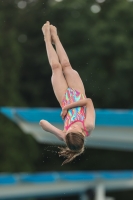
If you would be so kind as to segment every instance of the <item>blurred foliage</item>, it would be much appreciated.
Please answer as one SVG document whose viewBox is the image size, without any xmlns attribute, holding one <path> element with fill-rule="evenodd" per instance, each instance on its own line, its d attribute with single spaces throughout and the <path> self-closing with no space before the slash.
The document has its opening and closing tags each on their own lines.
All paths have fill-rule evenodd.
<svg viewBox="0 0 133 200">
<path fill-rule="evenodd" d="M 53 25 L 57 26 L 59 35 L 69 57 L 72 65 L 80 74 L 85 86 L 86 91 L 86 95 L 92 99 L 96 108 L 122 108 L 131 109 L 133 106 L 133 94 L 132 90 L 133 82 L 133 66 L 132 68 L 133 58 L 132 54 L 133 48 L 133 41 L 132 37 L 133 33 L 133 14 L 132 9 L 133 3 L 126 0 L 107 0 L 103 3 L 98 3 L 94 0 L 64 0 L 60 2 L 53 0 L 27 0 L 23 1 L 17 0 L 0 0 L 0 106 L 9 106 L 50 107 L 60 107 L 54 95 L 51 83 L 51 71 L 46 54 L 45 45 L 41 28 L 48 19 Z M 132 153 L 115 151 L 90 149 L 86 149 L 85 153 L 77 158 L 70 164 L 61 167 L 62 160 L 58 156 L 57 151 L 57 147 L 53 146 L 38 144 L 30 135 L 26 135 L 14 124 L 2 115 L 0 115 L 0 172 L 12 172 L 27 171 L 32 172 L 36 171 L 91 170 L 101 170 L 132 169 L 133 165 Z M 92 5 L 100 5 L 101 11 L 97 13 L 93 13 L 90 9 Z M 117 199 L 125 199 L 124 195 L 120 196 L 116 194 Z M 128 199 L 133 198 L 129 194 Z"/>
<path fill-rule="evenodd" d="M 48 107 L 60 107 L 54 95 L 51 83 L 51 71 L 46 54 L 45 45 L 41 28 L 46 21 L 48 20 L 58 28 L 58 33 L 69 57 L 72 65 L 80 74 L 85 86 L 86 91 L 86 95 L 92 99 L 96 108 L 133 108 L 133 94 L 132 90 L 133 82 L 133 66 L 132 68 L 133 58 L 132 54 L 133 46 L 133 41 L 132 37 L 133 31 L 133 14 L 132 10 L 133 2 L 129 2 L 125 0 L 114 0 L 116 1 L 107 0 L 103 3 L 98 3 L 94 0 L 65 0 L 58 2 L 51 0 L 26 0 L 26 8 L 18 8 L 20 1 L 16 0 L 0 0 L 0 87 L 0 106 L 9 106 Z M 9 171 L 13 172 L 22 171 L 34 171 L 53 170 L 54 163 L 54 170 L 87 170 L 110 169 L 131 169 L 133 165 L 132 161 L 131 154 L 127 152 L 121 152 L 87 149 L 85 154 L 76 159 L 72 163 L 61 168 L 61 160 L 57 154 L 57 148 L 44 145 L 37 144 L 31 136 L 24 135 L 14 124 L 0 114 L 0 133 L 1 137 L 0 142 L 0 158 L 1 162 L 0 167 L 0 171 Z M 100 13 L 93 13 L 90 8 L 94 4 L 99 5 L 101 9 Z M 123 156 L 127 162 L 123 163 Z"/>
<path fill-rule="evenodd" d="M 34 172 L 36 169 L 37 161 L 40 153 L 39 148 L 39 146 L 33 138 L 32 136 L 26 135 L 22 133 L 19 128 L 6 118 L 0 115 L 0 123 L 1 121 L 0 130 L 0 172 L 12 172 L 29 171 Z"/>
<path fill-rule="evenodd" d="M 133 71 L 132 64 L 132 51 L 133 47 L 132 38 L 133 27 L 131 18 L 133 18 L 131 2 L 124 1 L 105 1 L 105 3 L 101 4 L 101 12 L 95 14 L 91 12 L 90 7 L 95 1 L 75 0 L 76 1 L 67 0 L 59 3 L 52 1 L 45 1 L 44 3 L 37 1 L 36 4 L 30 6 L 21 12 L 20 18 L 23 18 L 23 27 L 18 26 L 18 30 L 26 34 L 28 38 L 27 42 L 23 46 L 23 50 L 29 49 L 30 50 L 23 54 L 23 64 L 21 74 L 21 80 L 25 80 L 21 86 L 21 92 L 25 98 L 28 105 L 32 106 L 42 106 L 57 107 L 59 106 L 54 96 L 50 81 L 51 71 L 47 58 L 43 36 L 41 30 L 42 25 L 48 20 L 53 24 L 57 26 L 59 35 L 68 54 L 72 65 L 80 74 L 83 80 L 86 90 L 87 96 L 93 99 L 95 107 L 106 108 L 132 108 L 133 104 L 132 100 L 133 96 L 132 89 L 133 82 L 132 75 Z M 18 25 L 21 19 L 18 19 Z M 27 26 L 24 25 L 27 20 Z"/>
<path fill-rule="evenodd" d="M 65 0 L 61 2 L 57 2 L 53 0 L 37 1 L 38 0 L 27 1 L 27 6 L 23 9 L 18 8 L 18 1 L 8 1 L 1 1 L 1 13 L 0 22 L 2 27 L 1 36 L 2 40 L 0 46 L 2 52 L 0 61 L 1 65 L 1 85 L 3 92 L 1 104 L 6 105 L 20 105 L 37 106 L 59 107 L 59 105 L 54 95 L 50 80 L 51 74 L 51 70 L 47 58 L 43 36 L 41 29 L 42 25 L 48 20 L 58 28 L 58 33 L 70 59 L 72 66 L 80 73 L 86 89 L 87 96 L 93 99 L 95 107 L 104 108 L 132 108 L 133 104 L 132 100 L 133 96 L 132 88 L 133 82 L 132 76 L 133 70 L 132 63 L 133 59 L 132 54 L 133 44 L 132 39 L 133 27 L 132 20 L 133 16 L 132 9 L 132 3 L 125 0 L 117 1 L 106 0 L 103 4 L 99 4 L 102 10 L 98 13 L 93 13 L 89 8 L 94 4 L 98 4 L 93 0 L 87 1 L 89 0 Z M 7 102 L 7 97 L 9 96 L 9 102 Z M 5 80 L 7 84 L 5 88 Z M 24 36 L 26 39 L 22 40 Z"/>
</svg>

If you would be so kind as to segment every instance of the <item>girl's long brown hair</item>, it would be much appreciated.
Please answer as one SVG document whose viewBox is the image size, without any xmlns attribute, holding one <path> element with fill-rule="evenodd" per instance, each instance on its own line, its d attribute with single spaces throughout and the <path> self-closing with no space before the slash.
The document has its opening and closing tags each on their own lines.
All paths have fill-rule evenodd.
<svg viewBox="0 0 133 200">
<path fill-rule="evenodd" d="M 83 154 L 84 148 L 84 136 L 80 133 L 71 133 L 73 132 L 67 134 L 65 140 L 66 138 L 66 141 L 67 147 L 63 148 L 64 147 L 57 147 L 60 149 L 59 156 L 62 156 L 68 158 L 61 164 L 63 165 L 71 161 L 76 157 L 80 155 L 82 152 Z"/>
</svg>

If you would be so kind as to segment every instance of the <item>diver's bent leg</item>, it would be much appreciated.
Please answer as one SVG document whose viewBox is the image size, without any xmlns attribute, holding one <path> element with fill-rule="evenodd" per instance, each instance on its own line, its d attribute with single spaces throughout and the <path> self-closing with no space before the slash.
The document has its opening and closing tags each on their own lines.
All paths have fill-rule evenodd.
<svg viewBox="0 0 133 200">
<path fill-rule="evenodd" d="M 56 97 L 60 104 L 61 105 L 63 97 L 68 87 L 67 83 L 63 74 L 61 65 L 60 65 L 58 57 L 55 50 L 52 45 L 51 43 L 50 26 L 48 21 L 43 27 L 42 29 L 44 33 L 45 37 L 45 41 L 47 54 L 48 58 L 52 71 L 52 75 L 51 80 L 54 92 Z"/>
<path fill-rule="evenodd" d="M 56 66 L 52 66 L 52 75 L 51 80 L 54 92 L 55 95 L 60 105 L 61 107 L 62 105 L 62 101 L 68 87 L 67 83 L 63 74 L 62 71 L 61 65 L 54 65 Z"/>
<path fill-rule="evenodd" d="M 53 64 L 54 66 L 59 64 L 59 60 L 56 52 L 51 43 L 51 39 L 50 28 L 50 24 L 48 21 L 43 25 L 42 30 L 45 38 L 45 42 L 47 54 L 49 63 L 52 69 Z"/>
<path fill-rule="evenodd" d="M 51 36 L 52 40 L 55 45 L 57 54 L 61 65 L 62 67 L 62 68 L 67 65 L 70 65 L 69 59 L 65 50 L 61 42 L 57 33 L 57 30 L 55 26 L 51 25 L 50 24 L 50 28 Z"/>
<path fill-rule="evenodd" d="M 72 68 L 71 66 L 67 66 L 66 68 L 65 66 L 63 72 L 67 83 L 70 88 L 74 88 L 73 89 L 78 91 L 85 96 L 86 96 L 85 91 L 84 85 L 81 78 L 80 78 L 79 74 L 76 70 L 72 69 Z"/>
<path fill-rule="evenodd" d="M 85 91 L 83 83 L 77 71 L 73 69 L 69 61 L 69 59 L 63 47 L 63 46 L 60 41 L 59 36 L 58 38 L 56 27 L 51 25 L 50 28 L 51 35 L 52 39 L 55 44 L 57 54 L 63 71 L 68 87 L 72 88 L 79 91 L 80 92 L 85 95 Z"/>
<path fill-rule="evenodd" d="M 78 72 L 77 71 L 73 69 L 71 65 L 64 49 L 58 37 L 56 37 L 55 43 L 56 47 L 56 51 L 60 61 L 63 72 L 68 86 L 69 87 L 74 89 L 85 95 L 85 91 L 83 83 L 80 77 Z"/>
</svg>

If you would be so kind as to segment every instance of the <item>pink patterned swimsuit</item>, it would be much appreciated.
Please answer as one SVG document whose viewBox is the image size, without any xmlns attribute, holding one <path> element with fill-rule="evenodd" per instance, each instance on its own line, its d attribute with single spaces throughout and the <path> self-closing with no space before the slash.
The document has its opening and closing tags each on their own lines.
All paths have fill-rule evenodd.
<svg viewBox="0 0 133 200">
<path fill-rule="evenodd" d="M 67 131 L 68 129 L 73 123 L 78 122 L 82 122 L 84 129 L 85 133 L 86 131 L 86 136 L 89 136 L 89 134 L 84 125 L 84 121 L 86 116 L 86 110 L 85 106 L 81 107 L 78 107 L 70 109 L 69 109 L 65 118 L 64 125 L 64 127 Z M 68 88 L 66 92 L 62 101 L 62 108 L 66 105 L 70 104 L 74 102 L 76 102 L 82 99 L 85 99 L 86 97 L 84 95 L 77 91 L 71 88 Z"/>
</svg>

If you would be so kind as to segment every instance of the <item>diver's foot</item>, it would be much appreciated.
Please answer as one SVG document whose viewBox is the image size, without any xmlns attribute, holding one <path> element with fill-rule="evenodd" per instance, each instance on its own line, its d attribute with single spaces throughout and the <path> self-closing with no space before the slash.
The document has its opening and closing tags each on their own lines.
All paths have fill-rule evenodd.
<svg viewBox="0 0 133 200">
<path fill-rule="evenodd" d="M 47 40 L 51 40 L 50 27 L 50 22 L 48 21 L 43 25 L 42 30 L 44 37 L 45 43 L 46 41 Z"/>
<path fill-rule="evenodd" d="M 50 26 L 50 30 L 52 43 L 55 44 L 55 41 L 58 35 L 57 32 L 57 28 L 55 26 L 51 25 Z"/>
</svg>

